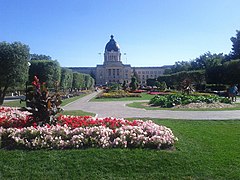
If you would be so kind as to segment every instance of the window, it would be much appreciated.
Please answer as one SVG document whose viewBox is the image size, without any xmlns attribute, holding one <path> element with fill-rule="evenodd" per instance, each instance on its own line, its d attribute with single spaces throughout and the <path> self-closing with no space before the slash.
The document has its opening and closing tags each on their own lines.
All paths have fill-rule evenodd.
<svg viewBox="0 0 240 180">
<path fill-rule="evenodd" d="M 108 76 L 111 76 L 111 69 L 108 69 Z"/>
</svg>

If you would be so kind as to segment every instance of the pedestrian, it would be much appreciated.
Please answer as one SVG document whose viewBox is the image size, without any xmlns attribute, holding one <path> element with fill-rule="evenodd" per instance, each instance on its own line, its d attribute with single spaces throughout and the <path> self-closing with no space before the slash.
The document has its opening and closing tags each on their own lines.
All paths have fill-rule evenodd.
<svg viewBox="0 0 240 180">
<path fill-rule="evenodd" d="M 236 85 L 231 85 L 228 91 L 229 99 L 230 97 L 232 102 L 236 102 L 236 97 L 238 93 L 238 89 Z"/>
</svg>

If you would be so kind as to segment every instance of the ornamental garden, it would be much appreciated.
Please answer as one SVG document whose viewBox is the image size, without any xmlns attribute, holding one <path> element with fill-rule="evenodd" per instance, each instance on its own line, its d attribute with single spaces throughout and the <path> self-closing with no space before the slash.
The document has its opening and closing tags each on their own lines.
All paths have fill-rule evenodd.
<svg viewBox="0 0 240 180">
<path fill-rule="evenodd" d="M 65 68 L 61 68 L 58 62 L 46 56 L 39 59 L 39 55 L 33 55 L 33 58 L 28 65 L 29 51 L 28 46 L 18 43 L 4 43 L 0 43 L 0 73 L 0 155 L 0 178 L 7 179 L 16 179 L 21 177 L 28 179 L 75 179 L 79 178 L 88 179 L 188 179 L 239 179 L 240 158 L 239 153 L 239 131 L 240 125 L 239 120 L 215 121 L 199 121 L 163 119 L 126 119 L 111 117 L 99 118 L 93 115 L 86 115 L 86 111 L 81 115 L 68 115 L 71 113 L 62 111 L 62 104 L 70 101 L 72 96 L 78 96 L 83 93 L 93 92 L 94 78 L 89 75 L 72 72 Z M 132 81 L 129 85 L 123 84 L 110 84 L 106 87 L 99 87 L 100 93 L 93 101 L 145 100 L 136 104 L 130 104 L 131 107 L 148 109 L 153 108 L 158 110 L 189 109 L 221 110 L 239 110 L 239 105 L 237 101 L 237 88 L 234 96 L 229 94 L 230 89 L 238 84 L 238 72 L 236 68 L 239 64 L 236 42 L 234 40 L 233 52 L 227 56 L 207 53 L 190 62 L 178 62 L 163 76 L 153 79 L 149 79 L 147 85 L 137 84 L 137 73 L 132 77 Z M 12 106 L 3 100 L 5 96 L 16 88 L 20 89 L 25 96 L 22 100 L 22 104 Z M 17 55 L 9 56 L 12 52 L 21 52 Z M 6 60 L 7 56 L 9 61 L 15 66 L 10 66 Z M 239 40 L 239 31 L 235 40 Z"/>
</svg>

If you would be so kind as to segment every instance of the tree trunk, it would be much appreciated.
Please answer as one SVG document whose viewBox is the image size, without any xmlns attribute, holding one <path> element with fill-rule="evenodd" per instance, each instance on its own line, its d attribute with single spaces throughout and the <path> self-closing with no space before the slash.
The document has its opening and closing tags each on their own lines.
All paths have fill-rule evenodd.
<svg viewBox="0 0 240 180">
<path fill-rule="evenodd" d="M 0 91 L 0 105 L 2 105 L 4 101 L 4 97 L 2 91 Z"/>
<path fill-rule="evenodd" d="M 0 105 L 2 105 L 3 104 L 6 93 L 8 86 L 5 86 L 2 91 L 1 86 L 0 89 Z"/>
</svg>

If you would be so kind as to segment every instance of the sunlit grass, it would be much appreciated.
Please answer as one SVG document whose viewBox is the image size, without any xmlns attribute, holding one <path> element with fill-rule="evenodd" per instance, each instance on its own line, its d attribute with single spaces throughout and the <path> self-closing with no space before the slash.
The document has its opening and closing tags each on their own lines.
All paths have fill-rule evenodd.
<svg viewBox="0 0 240 180">
<path fill-rule="evenodd" d="M 0 178 L 3 179 L 37 179 L 216 179 L 220 180 L 231 179 L 240 179 L 240 155 L 239 151 L 240 143 L 240 135 L 239 131 L 240 127 L 240 121 L 199 121 L 177 120 L 162 120 L 154 119 L 155 122 L 169 127 L 179 139 L 176 145 L 176 150 L 172 151 L 164 151 L 144 149 L 96 149 L 74 150 L 37 150 L 33 151 L 15 150 L 10 151 L 4 150 L 0 150 Z"/>
<path fill-rule="evenodd" d="M 22 101 L 20 104 L 20 100 L 14 100 L 12 101 L 6 101 L 2 104 L 5 106 L 12 107 L 24 107 L 26 106 L 26 102 Z M 81 94 L 81 95 L 66 99 L 63 99 L 61 106 L 64 106 L 68 104 L 81 98 L 87 94 Z"/>
<path fill-rule="evenodd" d="M 67 110 L 69 111 L 64 111 L 59 114 L 67 115 L 80 116 L 95 116 L 95 114 L 90 112 L 86 112 L 81 110 Z"/>
</svg>

